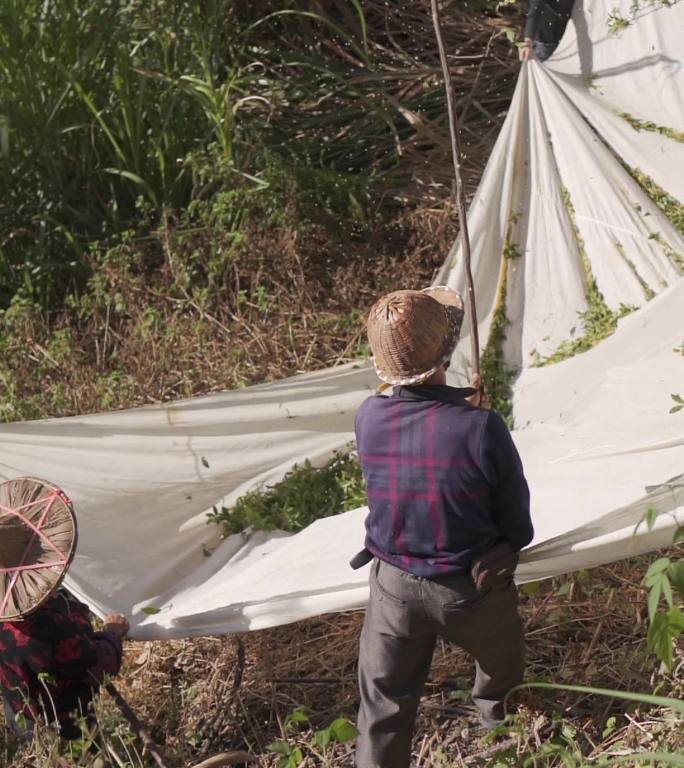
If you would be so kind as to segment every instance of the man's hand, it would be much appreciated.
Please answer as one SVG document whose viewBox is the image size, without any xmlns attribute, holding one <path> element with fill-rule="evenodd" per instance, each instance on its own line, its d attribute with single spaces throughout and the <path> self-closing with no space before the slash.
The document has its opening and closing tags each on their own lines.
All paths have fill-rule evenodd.
<svg viewBox="0 0 684 768">
<path fill-rule="evenodd" d="M 104 629 L 116 633 L 123 639 L 128 632 L 130 627 L 128 619 L 123 614 L 109 614 L 104 620 Z"/>
<path fill-rule="evenodd" d="M 519 48 L 519 59 L 523 62 L 529 61 L 534 59 L 533 42 L 530 38 L 526 38 L 523 46 Z"/>
<path fill-rule="evenodd" d="M 475 374 L 471 381 L 471 387 L 478 390 L 475 394 L 465 399 L 471 406 L 488 409 L 492 406 L 482 384 L 480 375 Z"/>
</svg>

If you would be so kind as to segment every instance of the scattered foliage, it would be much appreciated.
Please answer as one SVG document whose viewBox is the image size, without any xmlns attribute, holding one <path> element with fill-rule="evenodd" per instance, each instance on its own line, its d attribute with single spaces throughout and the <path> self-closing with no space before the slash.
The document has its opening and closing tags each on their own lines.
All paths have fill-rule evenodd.
<svg viewBox="0 0 684 768">
<path fill-rule="evenodd" d="M 632 0 L 626 16 L 617 6 L 609 13 L 607 22 L 609 35 L 617 36 L 632 25 L 644 11 L 659 8 L 668 8 L 677 4 L 680 0 Z"/>
<path fill-rule="evenodd" d="M 640 285 L 644 293 L 644 297 L 648 302 L 655 296 L 655 292 L 642 277 L 633 261 L 629 258 L 625 249 L 621 242 L 618 240 L 614 240 L 615 246 L 622 260 L 627 264 L 635 278 Z"/>
<path fill-rule="evenodd" d="M 356 357 L 363 353 L 363 311 L 381 291 L 428 283 L 455 234 L 444 105 L 427 3 L 342 2 L 282 3 L 76 2 L 72 0 L 7 0 L 0 11 L 0 376 L 2 421 L 60 415 L 154 402 L 261 381 Z M 247 635 L 244 683 L 229 691 L 241 659 L 230 637 L 128 645 L 121 687 L 169 754 L 174 768 L 230 746 L 260 754 L 263 764 L 351 766 L 359 614 L 345 614 Z M 660 695 L 682 698 L 679 617 L 670 616 L 681 576 L 674 554 L 647 572 L 647 584 L 638 583 L 644 559 L 537 584 L 522 596 L 532 678 L 634 690 L 658 685 Z M 581 693 L 557 690 L 548 702 L 525 698 L 500 741 L 479 742 L 473 712 L 466 705 L 472 664 L 458 650 L 439 646 L 419 718 L 414 753 L 434 766 L 511 766 L 600 765 L 650 750 L 654 765 L 666 752 L 682 752 L 681 720 L 657 708 L 615 701 L 598 705 Z M 451 6 L 444 29 L 458 81 L 466 150 L 466 187 L 472 193 L 511 96 L 518 62 L 509 39 L 514 3 L 476 0 Z M 366 503 L 357 458 L 345 451 L 319 470 L 306 463 L 276 487 L 246 497 L 215 516 L 227 534 L 251 526 L 298 530 L 314 518 Z M 106 695 L 98 697 L 99 745 L 86 736 L 66 753 L 53 731 L 22 747 L 0 728 L 0 761 L 9 766 L 91 766 L 98 756 L 124 768 L 143 768 L 151 763 Z M 500 353 L 506 322 L 504 311 L 495 320 L 484 360 L 489 389 L 505 414 L 510 381 Z M 641 174 L 641 182 L 681 232 L 684 228 L 681 205 Z M 656 671 L 646 643 L 645 588 L 659 595 L 647 636 L 650 647 L 671 663 Z M 611 324 L 596 294 L 586 336 L 599 337 Z M 509 237 L 504 263 L 517 255 Z"/>
<path fill-rule="evenodd" d="M 647 195 L 654 203 L 665 215 L 672 224 L 680 233 L 684 234 L 684 205 L 661 187 L 650 177 L 637 168 L 631 168 L 626 166 L 627 170 Z M 650 236 L 661 242 L 662 238 L 656 233 Z M 682 257 L 678 255 L 678 259 L 681 261 Z"/>
<path fill-rule="evenodd" d="M 642 131 L 655 132 L 668 137 L 680 143 L 684 143 L 684 132 L 673 129 L 669 127 L 658 125 L 651 121 L 644 121 L 627 112 L 621 112 L 617 114 L 625 120 L 637 131 Z"/>
<path fill-rule="evenodd" d="M 314 467 L 309 460 L 289 472 L 281 482 L 272 487 L 259 489 L 246 493 L 230 508 L 214 508 L 214 512 L 209 515 L 209 522 L 221 525 L 225 536 L 249 529 L 297 532 L 318 519 L 338 514 L 367 504 L 366 490 L 359 462 L 355 454 L 348 451 L 337 453 L 324 467 Z"/>
<path fill-rule="evenodd" d="M 506 313 L 506 304 L 509 263 L 520 257 L 519 247 L 514 240 L 514 228 L 519 220 L 519 214 L 511 212 L 508 219 L 502 252 L 501 268 L 494 312 L 487 341 L 481 356 L 481 369 L 483 381 L 493 409 L 502 415 L 509 427 L 513 428 L 512 403 L 512 383 L 517 372 L 507 364 L 504 355 L 503 345 L 506 338 L 506 328 L 509 322 Z"/>
<path fill-rule="evenodd" d="M 649 567 L 644 578 L 644 584 L 650 590 L 647 603 L 649 620 L 648 645 L 663 663 L 668 671 L 672 671 L 673 657 L 673 650 L 678 637 L 684 632 L 684 614 L 679 606 L 675 604 L 673 589 L 679 594 L 680 601 L 684 600 L 684 560 L 674 561 L 667 557 L 662 557 L 655 560 Z M 666 605 L 666 610 L 658 610 L 662 599 Z"/>
<path fill-rule="evenodd" d="M 507 261 L 503 259 L 502 264 L 498 296 L 486 345 L 481 356 L 481 372 L 486 392 L 490 400 L 492 409 L 496 411 L 503 417 L 510 428 L 512 428 L 512 415 L 511 388 L 515 372 L 508 367 L 504 358 L 503 349 L 503 343 L 506 338 L 506 327 L 508 323 L 505 308 L 505 302 L 507 278 Z"/>
<path fill-rule="evenodd" d="M 564 341 L 554 353 L 540 360 L 536 364 L 540 366 L 555 363 L 591 349 L 600 341 L 612 334 L 617 326 L 617 322 L 619 318 L 633 311 L 636 307 L 624 305 L 616 312 L 612 311 L 607 305 L 596 283 L 580 232 L 576 222 L 574 208 L 567 189 L 562 187 L 563 201 L 572 224 L 585 278 L 585 293 L 588 307 L 586 311 L 579 315 L 584 331 L 583 335 L 571 340 Z"/>
<path fill-rule="evenodd" d="M 363 231 L 374 217 L 420 199 L 443 200 L 450 185 L 448 132 L 441 84 L 434 72 L 435 49 L 428 5 L 417 1 L 409 11 L 380 2 L 352 3 L 334 0 L 315 10 L 302 0 L 237 4 L 228 0 L 199 3 L 126 1 L 7 0 L 0 13 L 0 181 L 2 192 L 0 234 L 0 306 L 8 306 L 14 298 L 35 303 L 44 311 L 61 308 L 65 296 L 81 290 L 109 250 L 127 236 L 148 239 L 168 214 L 184 228 L 198 230 L 219 219 L 235 238 L 243 237 L 250 221 L 263 226 L 282 221 L 293 201 L 302 219 L 346 231 Z M 494 4 L 482 9 L 452 8 L 445 22 L 446 39 L 459 73 L 467 185 L 472 190 L 472 174 L 491 145 L 514 86 L 515 55 L 500 32 L 502 21 L 492 16 Z M 145 263 L 146 271 L 154 273 L 158 260 Z"/>
<path fill-rule="evenodd" d="M 300 745 L 294 746 L 286 740 L 280 740 L 273 742 L 267 746 L 267 750 L 278 755 L 278 768 L 297 768 L 308 757 L 313 759 L 316 765 L 325 766 L 332 768 L 335 764 L 331 747 L 337 744 L 343 744 L 353 741 L 357 734 L 357 729 L 347 718 L 337 717 L 327 727 L 315 731 L 309 739 L 301 741 Z M 305 707 L 299 707 L 285 718 L 284 727 L 285 732 L 294 730 L 293 725 L 311 726 L 311 721 Z"/>
</svg>

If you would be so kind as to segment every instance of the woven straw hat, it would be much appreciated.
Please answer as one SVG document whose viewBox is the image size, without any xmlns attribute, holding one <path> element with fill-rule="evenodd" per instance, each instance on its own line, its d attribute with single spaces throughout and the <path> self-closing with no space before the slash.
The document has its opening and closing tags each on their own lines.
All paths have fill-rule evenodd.
<svg viewBox="0 0 684 768">
<path fill-rule="evenodd" d="M 449 360 L 458 341 L 464 314 L 462 299 L 456 291 L 444 286 L 436 286 L 419 291 L 413 290 L 402 290 L 391 293 L 378 300 L 370 310 L 367 325 L 368 335 L 376 371 L 380 379 L 391 385 L 412 385 L 424 382 Z"/>
<path fill-rule="evenodd" d="M 60 489 L 42 480 L 24 477 L 0 484 L 0 621 L 18 619 L 40 606 L 59 585 L 66 573 L 73 557 L 77 539 L 77 526 L 71 502 Z"/>
</svg>

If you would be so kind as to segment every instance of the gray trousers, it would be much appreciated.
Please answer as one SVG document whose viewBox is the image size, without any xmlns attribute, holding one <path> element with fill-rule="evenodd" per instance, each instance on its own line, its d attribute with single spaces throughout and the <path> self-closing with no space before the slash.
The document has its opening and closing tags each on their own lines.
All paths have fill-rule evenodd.
<svg viewBox="0 0 684 768">
<path fill-rule="evenodd" d="M 361 635 L 359 661 L 360 705 L 356 754 L 356 768 L 405 768 L 409 767 L 413 726 L 419 702 L 429 670 L 437 637 L 441 635 L 475 657 L 476 675 L 472 696 L 486 727 L 494 727 L 505 715 L 503 701 L 507 692 L 524 679 L 524 643 L 523 628 L 517 609 L 517 591 L 514 583 L 505 583 L 483 596 L 479 596 L 469 575 L 456 575 L 432 579 L 418 577 L 380 561 L 374 561 L 370 581 L 370 599 Z"/>
</svg>

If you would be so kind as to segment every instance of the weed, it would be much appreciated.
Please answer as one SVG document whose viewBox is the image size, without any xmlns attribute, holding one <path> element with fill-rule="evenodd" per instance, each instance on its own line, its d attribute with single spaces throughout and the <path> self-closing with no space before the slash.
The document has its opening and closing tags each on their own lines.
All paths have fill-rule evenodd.
<svg viewBox="0 0 684 768">
<path fill-rule="evenodd" d="M 631 20 L 621 14 L 618 9 L 614 9 L 608 16 L 608 31 L 611 36 L 615 36 L 629 27 L 631 23 Z"/>
<path fill-rule="evenodd" d="M 506 327 L 509 322 L 506 315 L 506 302 L 509 262 L 520 257 L 518 245 L 512 241 L 512 228 L 519 218 L 518 214 L 510 214 L 502 251 L 503 256 L 495 306 L 487 342 L 481 357 L 481 369 L 483 381 L 493 409 L 502 415 L 509 427 L 512 428 L 512 382 L 516 372 L 508 367 L 505 360 L 503 347 L 506 336 Z"/>
<path fill-rule="evenodd" d="M 650 177 L 637 168 L 632 168 L 625 166 L 627 170 L 633 178 L 652 201 L 665 215 L 672 224 L 680 233 L 684 234 L 684 205 L 661 187 Z M 660 235 L 651 235 L 660 242 L 661 240 Z"/>
<path fill-rule="evenodd" d="M 617 320 L 637 308 L 623 304 L 616 313 L 609 308 L 599 290 L 576 222 L 574 209 L 567 188 L 561 187 L 563 201 L 571 221 L 585 276 L 585 292 L 588 307 L 586 311 L 580 314 L 584 332 L 582 336 L 575 339 L 562 342 L 552 354 L 538 361 L 535 365 L 542 366 L 558 362 L 590 349 L 598 343 L 612 334 L 617 326 Z M 625 253 L 618 247 L 619 253 Z M 644 289 L 646 294 L 647 285 Z"/>
<path fill-rule="evenodd" d="M 169 214 L 185 228 L 222 227 L 233 246 L 212 255 L 230 262 L 250 223 L 280 227 L 291 213 L 338 234 L 366 231 L 378 213 L 397 213 L 400 205 L 423 197 L 438 200 L 447 176 L 442 163 L 425 164 L 427 154 L 441 156 L 443 96 L 430 71 L 429 42 L 433 42 L 429 16 L 412 25 L 410 39 L 406 39 L 404 20 L 390 8 L 355 6 L 351 16 L 332 3 L 325 14 L 312 12 L 296 0 L 237 5 L 229 0 L 197 4 L 56 0 L 7 0 L 0 13 L 0 181 L 4 208 L 0 232 L 0 306 L 8 306 L 17 293 L 46 310 L 61 306 L 64 295 L 82 286 L 100 265 L 91 255 L 105 253 L 126 236 L 149 237 Z M 485 42 L 495 55 L 464 65 L 460 78 L 468 89 L 492 70 L 491 87 L 478 96 L 479 110 L 469 112 L 468 166 L 477 167 L 488 150 L 498 127 L 514 83 L 501 72 L 515 61 L 503 38 L 492 37 L 488 17 L 478 18 L 468 9 L 454 9 L 445 28 L 452 50 L 480 52 Z"/>
<path fill-rule="evenodd" d="M 656 7 L 668 8 L 673 6 L 680 0 L 632 0 L 626 16 L 618 8 L 614 8 L 608 15 L 608 31 L 610 36 L 616 36 L 632 25 L 638 18 L 642 11 Z"/>
<path fill-rule="evenodd" d="M 628 266 L 643 290 L 645 299 L 649 302 L 655 295 L 655 293 L 645 281 L 639 273 L 633 261 L 628 256 L 624 247 L 620 241 L 616 240 L 614 242 L 616 248 L 622 259 Z"/>
<path fill-rule="evenodd" d="M 209 522 L 221 525 L 225 536 L 251 528 L 259 530 L 280 530 L 295 532 L 301 530 L 317 519 L 334 515 L 366 505 L 367 501 L 365 486 L 359 462 L 355 454 L 346 451 L 336 453 L 333 459 L 320 468 L 315 467 L 307 460 L 287 474 L 282 482 L 272 487 L 258 489 L 245 494 L 230 508 L 215 508 L 209 518 Z"/>
<path fill-rule="evenodd" d="M 668 671 L 672 670 L 673 654 L 673 646 L 678 638 L 684 631 L 684 614 L 679 606 L 674 603 L 673 587 L 679 594 L 680 600 L 684 600 L 684 560 L 674 561 L 667 557 L 662 557 L 655 560 L 649 567 L 644 578 L 644 584 L 649 590 L 648 603 L 649 629 L 647 639 L 648 645 L 663 663 Z M 658 610 L 662 599 L 666 605 L 666 610 Z"/>
<path fill-rule="evenodd" d="M 512 428 L 512 417 L 511 388 L 514 372 L 507 367 L 503 354 L 503 344 L 506 338 L 505 330 L 508 322 L 505 312 L 505 302 L 498 300 L 494 313 L 486 346 L 481 356 L 481 370 L 485 388 L 490 400 L 492 409 L 496 411 L 503 417 L 510 428 Z M 505 261 L 502 270 L 503 277 L 500 290 L 505 294 L 506 279 L 505 274 L 506 269 Z"/>
<path fill-rule="evenodd" d="M 149 764 L 127 722 L 108 696 L 98 696 L 93 701 L 88 715 L 82 714 L 75 721 L 81 732 L 81 737 L 66 741 L 61 738 L 58 727 L 47 713 L 33 724 L 33 739 L 16 746 L 9 755 L 11 762 L 6 764 L 22 768 L 32 768 L 36 766 L 74 768 L 96 768 L 112 759 L 119 768 L 146 768 Z M 17 714 L 17 722 L 20 727 L 26 727 L 26 719 Z"/>
<path fill-rule="evenodd" d="M 651 121 L 644 121 L 627 112 L 621 112 L 617 115 L 625 120 L 637 131 L 642 131 L 655 132 L 681 143 L 684 143 L 684 132 L 673 129 L 669 127 L 657 125 Z"/>
<path fill-rule="evenodd" d="M 280 756 L 278 762 L 278 768 L 297 768 L 307 756 L 314 758 L 317 765 L 325 766 L 331 768 L 335 765 L 334 756 L 334 749 L 335 745 L 348 743 L 356 738 L 357 732 L 356 728 L 347 718 L 338 717 L 325 728 L 315 731 L 312 737 L 306 740 L 299 746 L 293 746 L 286 739 L 273 742 L 267 746 L 267 750 Z M 294 730 L 299 726 L 311 726 L 311 721 L 306 708 L 299 707 L 286 717 L 284 724 L 284 730 L 286 734 Z"/>
</svg>

